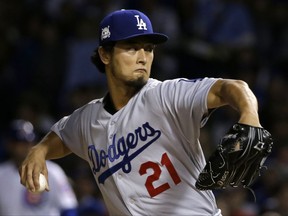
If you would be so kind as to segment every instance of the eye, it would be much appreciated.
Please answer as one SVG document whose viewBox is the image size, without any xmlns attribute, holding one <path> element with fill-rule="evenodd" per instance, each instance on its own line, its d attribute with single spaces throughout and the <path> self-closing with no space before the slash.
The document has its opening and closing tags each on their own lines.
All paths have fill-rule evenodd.
<svg viewBox="0 0 288 216">
<path fill-rule="evenodd" d="M 152 52 L 154 50 L 155 46 L 154 44 L 149 44 L 144 46 L 144 50 L 147 52 Z"/>
<path fill-rule="evenodd" d="M 127 52 L 131 53 L 135 53 L 138 49 L 135 45 L 130 45 L 126 47 Z"/>
</svg>

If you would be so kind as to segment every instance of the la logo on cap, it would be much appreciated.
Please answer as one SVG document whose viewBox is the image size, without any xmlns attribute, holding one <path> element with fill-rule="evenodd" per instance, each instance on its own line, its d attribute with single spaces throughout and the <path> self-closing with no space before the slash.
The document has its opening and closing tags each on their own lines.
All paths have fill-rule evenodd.
<svg viewBox="0 0 288 216">
<path fill-rule="evenodd" d="M 135 16 L 137 20 L 137 24 L 138 30 L 147 30 L 146 23 L 142 20 L 144 19 L 139 18 L 139 15 L 133 15 Z"/>
</svg>

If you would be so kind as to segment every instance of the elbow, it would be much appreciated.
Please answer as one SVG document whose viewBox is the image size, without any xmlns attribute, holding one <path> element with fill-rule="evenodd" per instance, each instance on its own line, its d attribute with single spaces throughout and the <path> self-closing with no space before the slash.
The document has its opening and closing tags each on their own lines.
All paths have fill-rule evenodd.
<svg viewBox="0 0 288 216">
<path fill-rule="evenodd" d="M 222 87 L 222 92 L 221 94 L 224 101 L 228 103 L 228 105 L 229 105 L 237 109 L 237 110 L 241 109 L 245 106 L 251 104 L 255 104 L 256 102 L 256 98 L 249 86 L 248 83 L 242 80 L 226 80 L 228 81 L 224 83 Z"/>
<path fill-rule="evenodd" d="M 248 83 L 242 80 L 233 80 L 229 79 L 224 81 L 221 89 L 221 93 L 220 95 L 225 98 L 229 95 L 232 95 L 237 98 L 237 97 L 240 93 L 241 92 L 246 92 L 249 88 L 249 87 Z"/>
<path fill-rule="evenodd" d="M 238 85 L 242 87 L 249 88 L 249 86 L 247 82 L 243 80 L 235 80 L 236 85 Z"/>
<path fill-rule="evenodd" d="M 243 80 L 236 79 L 234 80 L 229 79 L 225 81 L 223 85 L 223 87 L 228 87 L 229 89 L 232 85 L 233 86 L 241 88 L 249 88 L 249 87 L 248 83 Z"/>
<path fill-rule="evenodd" d="M 238 103 L 242 99 L 244 92 L 249 92 L 249 87 L 246 81 L 241 80 L 225 79 L 221 79 L 223 80 L 218 80 L 215 84 L 211 89 L 210 93 L 208 96 L 208 107 L 209 109 L 214 108 L 216 108 L 227 105 L 233 106 L 233 105 Z"/>
</svg>

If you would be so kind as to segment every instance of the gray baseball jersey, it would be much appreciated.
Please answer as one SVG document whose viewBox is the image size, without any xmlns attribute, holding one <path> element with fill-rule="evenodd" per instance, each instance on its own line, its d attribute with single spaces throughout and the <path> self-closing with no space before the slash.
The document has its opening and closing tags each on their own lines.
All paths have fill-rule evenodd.
<svg viewBox="0 0 288 216">
<path fill-rule="evenodd" d="M 18 216 L 22 215 L 29 216 L 37 216 L 41 215 L 50 216 L 60 216 L 62 211 L 73 209 L 76 209 L 78 205 L 77 199 L 65 173 L 59 165 L 51 161 L 47 161 L 47 165 L 49 172 L 49 183 L 51 188 L 50 193 L 46 192 L 35 194 L 29 192 L 24 186 L 20 184 L 19 174 L 18 169 L 12 161 L 6 161 L 0 165 L 0 177 L 1 181 L 0 186 L 0 215 L 3 216 Z"/>
<path fill-rule="evenodd" d="M 209 90 L 216 80 L 212 78 L 194 79 L 196 80 L 180 79 L 168 80 L 163 82 L 150 78 L 145 86 L 120 110 L 112 115 L 104 109 L 104 98 L 94 100 L 65 117 L 55 124 L 52 129 L 73 152 L 88 162 L 111 215 L 221 215 L 220 211 L 216 206 L 215 197 L 211 191 L 200 191 L 195 188 L 194 184 L 199 173 L 205 165 L 205 159 L 199 142 L 200 130 L 207 120 L 207 96 Z"/>
</svg>

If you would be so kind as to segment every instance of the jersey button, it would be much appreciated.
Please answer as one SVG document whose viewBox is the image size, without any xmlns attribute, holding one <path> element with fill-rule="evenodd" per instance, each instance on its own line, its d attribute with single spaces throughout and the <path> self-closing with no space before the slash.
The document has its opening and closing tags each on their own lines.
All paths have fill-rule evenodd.
<svg viewBox="0 0 288 216">
<path fill-rule="evenodd" d="M 136 200 L 132 198 L 130 198 L 129 201 L 131 204 L 135 204 Z"/>
</svg>

